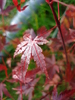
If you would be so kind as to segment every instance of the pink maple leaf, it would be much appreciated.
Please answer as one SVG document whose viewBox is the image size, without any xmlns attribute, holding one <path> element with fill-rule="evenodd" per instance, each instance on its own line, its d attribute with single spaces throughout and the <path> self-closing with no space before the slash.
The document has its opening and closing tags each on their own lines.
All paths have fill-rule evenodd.
<svg viewBox="0 0 75 100">
<path fill-rule="evenodd" d="M 13 90 L 17 90 L 16 94 L 19 94 L 18 100 L 21 100 L 22 96 L 23 93 L 24 96 L 25 94 L 27 96 L 28 94 L 28 100 L 32 100 L 33 92 L 36 84 L 39 80 L 39 78 L 33 80 L 27 84 L 22 85 L 22 87 L 18 86 L 20 87 L 14 88 L 13 89 Z M 22 93 L 22 94 L 21 94 L 21 91 Z"/>
<path fill-rule="evenodd" d="M 28 34 L 25 34 L 23 37 L 24 42 L 23 40 L 17 47 L 14 54 L 14 57 L 17 55 L 22 53 L 21 60 L 21 62 L 24 64 L 23 67 L 24 65 L 23 70 L 25 70 L 25 72 L 24 76 L 25 76 L 28 68 L 28 65 L 30 62 L 31 57 L 33 57 L 34 61 L 36 61 L 37 66 L 40 67 L 43 72 L 45 72 L 46 76 L 48 76 L 46 69 L 45 57 L 44 56 L 42 53 L 42 49 L 37 45 L 42 45 L 47 43 L 48 41 L 42 37 L 37 36 L 33 39 L 32 35 Z"/>
<path fill-rule="evenodd" d="M 36 75 L 36 72 L 37 74 L 40 70 L 40 68 L 37 68 L 33 70 L 29 71 L 27 71 L 27 74 L 26 71 L 23 69 L 23 65 L 24 64 L 20 63 L 15 67 L 17 68 L 13 69 L 12 74 L 13 79 L 15 79 L 17 81 L 18 80 L 22 82 L 23 83 L 28 83 L 33 80 Z M 25 74 L 26 73 L 26 76 Z"/>
<path fill-rule="evenodd" d="M 11 98 L 13 97 L 9 94 L 9 93 L 5 86 L 7 86 L 5 84 L 1 83 L 0 84 L 0 98 L 1 96 L 0 100 L 4 100 L 2 99 L 3 97 L 3 91 L 5 95 Z"/>
</svg>

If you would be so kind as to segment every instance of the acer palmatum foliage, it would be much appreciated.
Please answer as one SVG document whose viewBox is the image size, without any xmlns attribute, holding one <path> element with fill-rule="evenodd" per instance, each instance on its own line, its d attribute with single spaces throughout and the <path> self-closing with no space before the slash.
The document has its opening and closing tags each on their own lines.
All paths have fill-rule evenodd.
<svg viewBox="0 0 75 100">
<path fill-rule="evenodd" d="M 2 99 L 3 97 L 3 93 L 8 97 L 12 98 L 12 97 L 8 91 L 5 84 L 1 83 L 0 84 L 0 100 L 4 100 Z"/>
<path fill-rule="evenodd" d="M 12 5 L 7 7 L 5 10 L 4 8 L 6 4 L 6 1 L 8 0 L 0 0 L 0 15 L 8 15 L 10 11 L 14 9 L 15 7 L 16 6 L 12 6 Z"/>
<path fill-rule="evenodd" d="M 75 90 L 75 89 L 70 90 L 66 90 L 62 92 L 58 95 L 57 89 L 55 87 L 52 94 L 53 96 L 53 100 L 70 100 L 70 98 L 73 94 L 74 96 Z M 71 98 L 71 100 L 72 100 L 72 99 Z"/>
<path fill-rule="evenodd" d="M 4 25 L 0 27 L 0 30 L 3 30 L 11 32 L 15 32 L 21 29 L 17 27 L 19 26 L 17 24 L 13 24 L 15 25 L 5 26 Z"/>
<path fill-rule="evenodd" d="M 26 6 L 27 8 L 27 5 L 22 8 L 21 9 L 21 4 L 25 2 L 25 0 L 20 0 L 20 4 L 18 4 L 18 0 L 13 0 L 13 2 L 16 7 L 18 11 L 22 11 L 25 10 Z"/>
<path fill-rule="evenodd" d="M 30 64 L 30 59 L 33 58 L 34 60 L 35 61 L 36 61 L 37 66 L 41 68 L 41 71 L 45 72 L 47 76 L 48 77 L 46 69 L 45 57 L 44 56 L 42 53 L 42 48 L 41 50 L 40 46 L 37 45 L 42 45 L 47 43 L 48 41 L 42 37 L 35 36 L 37 37 L 34 38 L 30 35 L 32 34 L 26 34 L 23 36 L 23 40 L 17 47 L 14 54 L 14 57 L 19 54 L 22 53 L 21 60 L 22 63 L 23 61 L 23 70 L 25 70 L 25 75 L 24 75 L 25 77 L 28 68 L 29 62 Z"/>
<path fill-rule="evenodd" d="M 71 97 L 74 95 L 75 97 L 75 42 L 75 7 L 72 5 L 65 4 L 64 2 L 60 2 L 59 0 L 45 0 L 49 6 L 50 6 L 53 13 L 53 15 L 55 19 L 56 25 L 52 28 L 47 31 L 47 29 L 43 26 L 37 30 L 37 36 L 33 30 L 34 29 L 29 30 L 29 29 L 24 32 L 24 35 L 22 40 L 17 38 L 17 41 L 15 38 L 14 40 L 9 37 L 5 34 L 3 34 L 7 32 L 5 31 L 14 32 L 19 30 L 19 27 L 18 29 L 17 24 L 13 25 L 9 25 L 5 24 L 5 16 L 8 15 L 9 15 L 9 13 L 12 9 L 17 8 L 18 11 L 22 11 L 26 9 L 27 5 L 21 8 L 21 6 L 25 1 L 26 0 L 13 0 L 11 1 L 15 4 L 14 5 L 6 7 L 7 6 L 6 3 L 7 0 L 0 0 L 0 14 L 2 17 L 2 24 L 0 24 L 0 33 L 2 33 L 0 36 L 0 52 L 4 51 L 6 47 L 5 46 L 9 44 L 6 40 L 6 36 L 8 38 L 13 42 L 12 44 L 10 41 L 10 45 L 11 43 L 14 47 L 13 43 L 18 46 L 17 47 L 15 51 L 14 56 L 14 57 L 18 55 L 18 54 L 22 54 L 20 63 L 18 60 L 20 59 L 16 58 L 15 61 L 17 65 L 18 66 L 14 65 L 13 67 L 16 67 L 11 71 L 13 72 L 9 74 L 9 65 L 11 70 L 12 66 L 12 63 L 14 59 L 12 57 L 13 54 L 11 54 L 6 51 L 4 52 L 7 54 L 9 54 L 9 58 L 6 57 L 4 60 L 4 55 L 0 55 L 0 59 L 1 57 L 3 60 L 0 65 L 0 90 L 0 100 L 4 100 L 8 98 L 4 97 L 6 98 L 3 97 L 3 93 L 7 96 L 11 98 L 13 98 L 12 97 L 7 90 L 6 86 L 4 82 L 6 81 L 14 84 L 19 85 L 18 82 L 20 83 L 20 86 L 15 87 L 12 89 L 17 91 L 16 95 L 17 94 L 19 94 L 18 100 L 22 100 L 24 95 L 28 96 L 28 100 L 53 100 L 73 100 L 75 99 Z M 59 3 L 65 6 L 68 6 L 68 8 L 65 13 L 64 16 L 61 21 L 61 26 L 60 23 L 60 18 Z M 48 37 L 50 34 L 57 26 L 59 30 L 57 33 L 57 37 L 55 38 Z M 32 70 L 27 67 L 30 67 L 32 61 L 30 62 L 31 58 L 32 59 L 36 62 L 35 66 L 36 68 Z M 58 16 L 55 15 L 57 15 L 53 7 L 53 3 L 56 2 L 58 3 Z M 44 48 L 47 50 L 43 51 L 42 48 L 38 45 L 42 45 L 45 44 L 48 43 L 48 48 Z M 2 80 L 2 76 L 4 78 L 1 73 L 3 71 L 5 71 L 6 78 Z M 46 80 L 44 76 L 43 80 L 41 79 L 43 72 L 46 74 Z M 46 40 L 47 36 L 49 40 L 53 40 L 50 42 L 49 42 Z M 14 79 L 11 79 L 10 75 L 12 75 L 12 78 Z M 63 47 L 62 42 L 62 40 L 64 45 Z M 8 49 L 8 51 L 11 51 L 9 48 Z M 7 64 L 8 65 L 8 71 L 7 69 Z M 66 52 L 64 53 L 64 48 Z M 66 60 L 65 58 L 65 53 L 66 55 Z M 36 23 L 37 21 L 35 17 Z M 19 45 L 18 45 L 16 44 L 20 43 Z M 45 13 L 48 14 L 48 12 Z M 67 62 L 67 66 L 66 63 L 66 61 Z M 36 99 L 33 98 L 36 97 Z M 44 15 L 43 13 L 42 16 Z M 37 96 L 35 95 L 38 94 Z M 68 52 L 68 56 L 67 54 Z M 0 60 L 1 62 L 1 58 Z M 52 88 L 53 86 L 53 90 Z M 40 93 L 41 91 L 41 95 Z"/>
<path fill-rule="evenodd" d="M 5 6 L 6 2 L 6 0 L 0 0 L 0 9 L 3 10 Z"/>
<path fill-rule="evenodd" d="M 26 74 L 26 70 L 22 68 L 25 68 L 23 66 L 25 65 L 21 63 L 18 64 L 17 65 L 13 70 L 12 73 L 12 78 L 16 80 L 21 81 L 23 83 L 28 83 L 33 80 L 36 76 L 36 73 L 40 72 L 40 68 L 37 68 L 33 70 L 29 71 L 28 70 Z"/>
<path fill-rule="evenodd" d="M 39 80 L 40 79 L 35 79 L 33 80 L 27 84 L 22 85 L 22 94 L 27 96 L 28 94 L 28 100 L 32 100 L 33 94 L 34 89 L 36 84 Z M 13 90 L 17 90 L 16 94 L 19 94 L 18 100 L 21 100 L 22 97 L 21 92 L 21 87 L 16 87 L 18 88 L 13 88 Z"/>
<path fill-rule="evenodd" d="M 6 77 L 7 75 L 7 67 L 4 65 L 0 64 L 0 71 L 4 70 L 5 72 Z"/>
</svg>

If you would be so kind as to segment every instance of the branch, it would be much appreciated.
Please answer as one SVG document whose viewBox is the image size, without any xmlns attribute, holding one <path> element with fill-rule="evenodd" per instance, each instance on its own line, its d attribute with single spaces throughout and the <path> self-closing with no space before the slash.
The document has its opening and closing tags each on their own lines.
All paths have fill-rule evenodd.
<svg viewBox="0 0 75 100">
<path fill-rule="evenodd" d="M 51 0 L 50 1 L 49 5 L 52 11 L 55 21 L 60 32 L 60 34 L 62 41 L 63 46 L 65 53 L 67 65 L 68 65 L 69 62 L 68 59 L 66 48 L 64 40 L 61 29 L 59 20 L 58 20 L 57 16 L 53 7 L 53 1 Z"/>
</svg>

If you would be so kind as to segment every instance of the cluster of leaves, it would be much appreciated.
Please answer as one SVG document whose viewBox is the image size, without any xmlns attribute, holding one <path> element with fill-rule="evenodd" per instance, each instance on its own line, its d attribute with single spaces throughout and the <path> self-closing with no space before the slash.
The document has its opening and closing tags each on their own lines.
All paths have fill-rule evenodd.
<svg viewBox="0 0 75 100">
<path fill-rule="evenodd" d="M 14 5 L 12 6 L 8 6 L 5 10 L 4 7 L 6 3 L 6 0 L 1 0 L 0 3 L 0 14 L 2 17 L 2 21 L 3 25 L 1 26 L 0 27 L 0 31 L 2 31 L 4 33 L 0 35 L 0 52 L 4 51 L 9 57 L 5 59 L 3 55 L 0 56 L 2 61 L 0 65 L 0 71 L 5 71 L 6 78 L 1 81 L 0 84 L 0 100 L 3 100 L 3 93 L 8 97 L 14 100 L 16 99 L 12 96 L 11 96 L 6 87 L 5 82 L 16 84 L 16 87 L 12 87 L 13 91 L 16 90 L 17 92 L 15 93 L 19 95 L 18 100 L 25 100 L 24 95 L 27 96 L 28 96 L 28 100 L 75 100 L 75 42 L 75 22 L 75 6 L 73 5 L 69 5 L 59 1 L 60 0 L 46 0 L 46 1 L 50 7 L 51 7 L 56 24 L 57 25 L 48 30 L 43 25 L 42 27 L 38 29 L 36 35 L 33 29 L 29 29 L 24 32 L 23 37 L 23 38 L 12 40 L 11 41 L 13 42 L 7 43 L 6 38 L 7 36 L 6 31 L 12 32 L 19 31 L 19 28 L 15 25 L 6 26 L 4 23 L 4 16 L 8 16 L 9 12 L 16 7 L 18 11 L 22 11 L 25 10 L 28 5 L 27 5 L 22 8 L 21 9 L 21 4 L 25 2 L 25 0 L 21 0 L 19 4 L 18 1 L 19 0 L 13 0 Z M 61 21 L 61 26 L 60 24 L 60 20 L 59 3 L 63 5 L 68 7 L 66 11 L 64 16 Z M 15 55 L 13 56 L 7 51 L 5 50 L 5 46 L 12 44 L 14 47 L 14 49 L 16 44 L 16 49 L 13 55 Z M 56 2 L 58 3 L 58 19 L 53 7 L 53 3 Z M 55 28 L 57 28 L 56 37 L 57 38 L 50 38 L 50 35 Z M 7 72 L 8 68 L 6 67 L 10 67 L 12 71 L 11 73 Z M 12 68 L 11 66 L 12 60 L 12 58 L 15 64 L 12 66 L 16 68 Z M 19 55 L 18 57 L 15 56 Z M 12 74 L 12 79 L 11 77 Z M 14 44 L 15 42 L 15 46 Z M 21 60 L 20 58 L 21 56 Z M 15 62 L 14 60 L 15 58 Z"/>
</svg>

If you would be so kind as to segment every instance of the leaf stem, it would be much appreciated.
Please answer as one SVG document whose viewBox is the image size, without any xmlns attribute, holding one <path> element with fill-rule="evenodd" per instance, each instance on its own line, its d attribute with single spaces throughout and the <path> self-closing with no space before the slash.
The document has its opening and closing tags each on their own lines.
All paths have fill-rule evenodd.
<svg viewBox="0 0 75 100">
<path fill-rule="evenodd" d="M 58 9 L 58 20 L 60 20 L 60 13 L 59 6 L 59 2 L 57 3 Z"/>
<path fill-rule="evenodd" d="M 58 20 L 57 16 L 53 7 L 53 3 L 52 0 L 50 0 L 50 1 L 49 5 L 52 11 L 55 21 L 60 32 L 60 34 L 62 41 L 63 46 L 65 53 L 67 65 L 69 63 L 67 53 L 65 44 L 64 40 L 61 29 L 59 20 Z"/>
<path fill-rule="evenodd" d="M 62 5 L 70 8 L 75 10 L 75 6 L 67 4 L 58 0 L 52 0 L 52 2 L 56 2 L 61 4 Z"/>
</svg>

